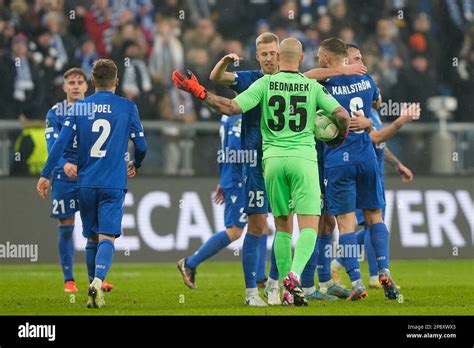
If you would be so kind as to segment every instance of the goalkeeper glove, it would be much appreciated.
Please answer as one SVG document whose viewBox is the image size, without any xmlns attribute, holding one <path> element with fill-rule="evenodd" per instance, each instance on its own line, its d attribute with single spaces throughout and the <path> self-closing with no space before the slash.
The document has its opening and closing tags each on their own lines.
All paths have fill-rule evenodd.
<svg viewBox="0 0 474 348">
<path fill-rule="evenodd" d="M 199 99 L 204 100 L 207 94 L 205 87 L 199 84 L 199 82 L 193 73 L 189 70 L 186 71 L 186 77 L 177 70 L 172 73 L 172 79 L 174 84 L 177 88 L 192 94 Z"/>
</svg>

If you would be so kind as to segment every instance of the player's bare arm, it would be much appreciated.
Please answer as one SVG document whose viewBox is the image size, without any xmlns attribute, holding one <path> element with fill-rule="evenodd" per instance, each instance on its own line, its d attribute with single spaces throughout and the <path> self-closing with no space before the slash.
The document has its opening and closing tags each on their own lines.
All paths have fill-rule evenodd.
<svg viewBox="0 0 474 348">
<path fill-rule="evenodd" d="M 233 115 L 237 114 L 242 113 L 242 109 L 237 105 L 234 100 L 223 97 L 218 96 L 211 93 L 207 92 L 204 102 L 209 106 L 218 112 L 222 114 L 229 115 Z"/>
<path fill-rule="evenodd" d="M 394 136 L 398 132 L 401 127 L 407 123 L 419 118 L 419 116 L 421 111 L 418 104 L 414 104 L 409 106 L 407 105 L 402 106 L 401 112 L 399 117 L 393 122 L 389 125 L 378 131 L 374 130 L 370 133 L 371 139 L 373 143 L 378 144 L 386 141 Z"/>
<path fill-rule="evenodd" d="M 332 115 L 336 118 L 339 128 L 341 132 L 345 132 L 349 130 L 350 118 L 349 114 L 348 113 L 344 107 L 340 106 L 333 111 Z"/>
<path fill-rule="evenodd" d="M 234 74 L 226 71 L 227 67 L 232 63 L 238 62 L 243 59 L 236 54 L 232 53 L 225 56 L 217 63 L 213 69 L 210 74 L 210 80 L 221 85 L 226 86 L 230 86 L 235 80 Z"/>
<path fill-rule="evenodd" d="M 385 160 L 393 166 L 401 176 L 403 182 L 411 182 L 413 179 L 413 174 L 410 169 L 401 163 L 401 161 L 391 152 L 387 146 L 384 149 Z"/>
<path fill-rule="evenodd" d="M 356 64 L 352 64 L 350 65 L 346 65 L 341 67 L 329 68 L 318 68 L 312 69 L 304 73 L 306 77 L 320 81 L 325 80 L 332 77 L 343 75 L 347 76 L 354 75 L 362 75 L 367 73 L 367 69 L 364 65 Z"/>
</svg>

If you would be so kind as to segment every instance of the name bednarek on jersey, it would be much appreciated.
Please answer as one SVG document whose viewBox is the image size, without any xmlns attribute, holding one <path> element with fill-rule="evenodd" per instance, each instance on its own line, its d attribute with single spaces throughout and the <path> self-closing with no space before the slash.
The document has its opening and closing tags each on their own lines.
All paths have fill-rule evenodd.
<svg viewBox="0 0 474 348">
<path fill-rule="evenodd" d="M 371 87 L 371 83 L 367 80 L 360 80 L 362 81 L 346 86 L 332 86 L 330 87 L 330 91 L 332 95 L 344 95 L 351 94 L 370 89 Z"/>
<path fill-rule="evenodd" d="M 23 338 L 46 338 L 50 341 L 55 341 L 55 325 L 41 325 L 31 324 L 27 322 L 23 325 L 19 325 L 18 330 L 18 337 Z"/>
<path fill-rule="evenodd" d="M 83 103 L 70 103 L 66 100 L 63 100 L 63 102 L 57 103 L 53 106 L 53 109 L 58 116 L 86 116 L 90 118 L 94 118 L 96 113 L 101 113 L 112 114 L 111 105 L 107 104 L 97 104 L 93 102 L 91 103 L 87 102 Z"/>
</svg>

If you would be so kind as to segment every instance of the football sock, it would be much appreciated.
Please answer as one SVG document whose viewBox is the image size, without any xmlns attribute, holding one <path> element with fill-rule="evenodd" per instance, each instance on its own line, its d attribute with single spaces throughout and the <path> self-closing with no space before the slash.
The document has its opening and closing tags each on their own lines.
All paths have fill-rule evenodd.
<svg viewBox="0 0 474 348">
<path fill-rule="evenodd" d="M 318 237 L 317 244 L 318 252 L 317 267 L 319 282 L 324 283 L 332 279 L 331 270 L 331 253 L 327 254 L 332 241 L 332 235 L 323 235 Z"/>
<path fill-rule="evenodd" d="M 360 270 L 360 266 L 357 255 L 357 238 L 354 232 L 349 233 L 340 235 L 339 238 L 339 245 L 341 246 L 343 254 L 342 258 L 346 271 L 350 278 L 351 282 L 354 282 L 361 279 Z"/>
<path fill-rule="evenodd" d="M 378 276 L 378 268 L 376 256 L 374 248 L 371 239 L 371 235 L 370 231 L 368 227 L 365 227 L 364 234 L 364 245 L 365 251 L 367 255 L 367 259 L 369 267 L 369 272 L 370 276 Z"/>
<path fill-rule="evenodd" d="M 247 232 L 244 239 L 243 243 L 242 252 L 242 262 L 245 281 L 246 287 L 248 289 L 252 289 L 257 287 L 256 283 L 257 269 L 259 257 L 259 243 L 260 237 L 251 234 Z"/>
<path fill-rule="evenodd" d="M 216 233 L 207 240 L 191 257 L 187 258 L 186 263 L 188 267 L 193 268 L 197 268 L 202 262 L 216 254 L 231 243 L 231 241 L 226 231 L 221 231 Z"/>
<path fill-rule="evenodd" d="M 271 252 L 270 268 L 269 275 L 269 279 L 271 279 L 277 281 L 278 281 L 279 277 L 278 268 L 276 263 L 274 247 L 275 245 L 275 241 L 273 241 Z"/>
<path fill-rule="evenodd" d="M 290 270 L 298 275 L 302 273 L 305 267 L 312 255 L 315 250 L 316 243 L 317 237 L 317 233 L 314 229 L 310 228 L 306 228 L 300 231 L 300 235 L 296 243 L 295 248 L 293 262 Z"/>
<path fill-rule="evenodd" d="M 302 287 L 302 289 L 304 293 L 305 296 L 309 295 L 315 292 L 316 290 L 315 286 L 314 285 L 310 287 Z"/>
<path fill-rule="evenodd" d="M 378 275 L 376 276 L 372 276 L 371 274 L 369 282 L 372 283 L 378 283 L 379 281 Z"/>
<path fill-rule="evenodd" d="M 58 245 L 60 260 L 60 262 L 64 277 L 64 282 L 74 280 L 73 271 L 74 254 L 73 233 L 74 229 L 74 225 L 58 225 Z"/>
<path fill-rule="evenodd" d="M 318 247 L 319 239 L 318 237 L 316 244 L 316 245 L 311 256 L 306 265 L 301 275 L 301 284 L 303 288 L 310 288 L 314 286 L 314 280 L 315 274 L 318 258 Z"/>
<path fill-rule="evenodd" d="M 344 267 L 342 263 L 342 258 L 339 257 L 337 258 L 333 260 L 332 259 L 331 265 L 334 269 L 339 270 Z"/>
<path fill-rule="evenodd" d="M 274 247 L 275 259 L 278 270 L 280 280 L 287 276 L 291 269 L 291 240 L 292 236 L 290 233 L 282 232 L 276 232 L 275 240 L 274 243 Z"/>
<path fill-rule="evenodd" d="M 385 224 L 386 223 L 376 223 L 370 227 L 370 234 L 373 247 L 375 251 L 376 258 L 379 271 L 389 268 L 389 233 Z"/>
<path fill-rule="evenodd" d="M 89 282 L 90 283 L 92 282 L 95 276 L 95 263 L 98 243 L 88 241 L 86 245 L 85 252 L 86 263 Z"/>
<path fill-rule="evenodd" d="M 266 265 L 267 245 L 267 241 L 268 235 L 263 233 L 260 237 L 259 242 L 259 255 L 257 271 L 257 281 L 264 281 L 266 277 Z"/>
<path fill-rule="evenodd" d="M 95 263 L 96 264 L 95 269 L 95 277 L 101 279 L 102 281 L 105 279 L 108 272 L 111 266 L 113 257 L 115 250 L 114 244 L 111 240 L 107 239 L 103 239 L 98 243 L 97 252 Z"/>
</svg>

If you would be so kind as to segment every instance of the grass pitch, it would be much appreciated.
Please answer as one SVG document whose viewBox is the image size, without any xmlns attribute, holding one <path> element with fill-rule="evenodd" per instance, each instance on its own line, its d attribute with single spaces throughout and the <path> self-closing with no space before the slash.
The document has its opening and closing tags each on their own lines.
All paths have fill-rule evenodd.
<svg viewBox="0 0 474 348">
<path fill-rule="evenodd" d="M 79 291 L 74 297 L 63 292 L 62 275 L 59 265 L 20 265 L 0 267 L 0 315 L 318 315 L 474 315 L 474 284 L 473 280 L 474 264 L 472 260 L 443 261 L 425 261 L 393 261 L 390 266 L 395 280 L 402 288 L 403 301 L 387 301 L 382 290 L 369 290 L 369 295 L 366 299 L 356 302 L 339 301 L 333 302 L 310 302 L 308 307 L 283 307 L 249 308 L 244 303 L 244 282 L 240 263 L 220 263 L 208 262 L 201 265 L 198 270 L 197 279 L 198 290 L 189 290 L 184 284 L 175 264 L 168 263 L 152 264 L 113 264 L 107 280 L 115 286 L 114 290 L 106 295 L 106 306 L 100 309 L 87 309 L 85 305 L 87 297 L 87 277 L 84 265 L 77 265 L 74 270 Z M 367 285 L 367 265 L 363 263 L 362 270 Z"/>
</svg>

